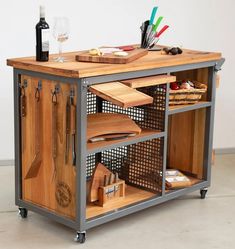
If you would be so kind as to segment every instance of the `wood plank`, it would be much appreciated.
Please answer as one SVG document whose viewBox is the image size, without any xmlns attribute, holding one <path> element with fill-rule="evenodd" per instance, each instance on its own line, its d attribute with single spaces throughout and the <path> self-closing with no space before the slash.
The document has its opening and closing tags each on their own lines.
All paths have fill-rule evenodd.
<svg viewBox="0 0 235 249">
<path fill-rule="evenodd" d="M 90 92 L 91 92 L 96 95 L 121 107 L 126 108 L 134 106 L 144 105 L 146 104 L 150 104 L 153 102 L 153 98 L 143 93 L 129 87 L 119 82 L 109 82 L 111 83 L 107 83 L 94 85 L 89 88 Z"/>
<path fill-rule="evenodd" d="M 87 143 L 87 148 L 88 152 L 99 148 L 102 148 L 116 144 L 118 147 L 118 144 L 124 142 L 122 141 L 130 142 L 136 139 L 137 139 L 153 135 L 159 133 L 160 131 L 148 129 L 142 129 L 141 133 L 136 135 L 137 136 L 132 137 L 128 137 L 124 139 L 115 140 L 109 141 L 103 141 L 92 143 Z"/>
<path fill-rule="evenodd" d="M 108 203 L 103 207 L 101 207 L 91 203 L 87 204 L 86 213 L 86 218 L 89 219 L 99 215 L 101 215 L 119 208 L 121 208 L 131 204 L 146 200 L 155 196 L 156 196 L 156 194 L 146 191 L 127 185 L 126 184 L 125 197 L 126 198 L 121 198 L 113 200 L 112 202 Z"/>
<path fill-rule="evenodd" d="M 170 112 L 172 110 L 177 110 L 190 106 L 195 106 L 196 109 L 196 106 L 200 104 L 205 104 L 210 102 L 206 101 L 199 101 L 198 103 L 192 104 L 178 105 L 170 105 L 169 108 Z"/>
<path fill-rule="evenodd" d="M 125 64 L 135 60 L 148 54 L 148 50 L 139 48 L 134 49 L 136 50 L 128 51 L 128 55 L 124 57 L 116 56 L 113 54 L 106 54 L 99 56 L 93 56 L 89 54 L 89 51 L 86 51 L 75 56 L 76 61 L 85 62 L 105 63 L 120 64 Z"/>
<path fill-rule="evenodd" d="M 176 77 L 175 76 L 167 75 L 157 75 L 155 76 L 144 77 L 138 78 L 125 80 L 120 82 L 132 88 L 137 88 L 141 87 L 152 86 L 161 84 L 168 83 L 176 81 Z"/>
<path fill-rule="evenodd" d="M 101 75 L 107 75 L 117 73 L 140 71 L 150 69 L 182 65 L 189 64 L 212 61 L 216 61 L 221 59 L 221 53 L 215 53 L 198 51 L 186 49 L 183 49 L 183 54 L 174 56 L 170 55 L 163 54 L 159 51 L 150 52 L 145 56 L 127 64 L 115 64 L 95 63 L 79 62 L 75 61 L 75 56 L 79 53 L 83 52 L 72 52 L 63 54 L 66 60 L 64 63 L 60 63 L 53 61 L 53 57 L 57 55 L 50 55 L 50 60 L 47 62 L 37 62 L 34 57 L 29 57 L 10 59 L 7 60 L 7 65 L 12 66 L 16 68 L 45 73 L 73 78 L 79 78 L 96 76 Z"/>
<path fill-rule="evenodd" d="M 101 137 L 105 137 L 105 135 L 110 135 L 109 138 L 112 138 L 112 135 L 119 135 L 119 137 L 124 135 L 133 134 L 139 134 L 141 131 L 141 129 L 128 115 L 115 113 L 97 113 L 93 114 L 88 114 L 87 117 L 87 138 L 88 142 L 91 138 Z"/>
</svg>

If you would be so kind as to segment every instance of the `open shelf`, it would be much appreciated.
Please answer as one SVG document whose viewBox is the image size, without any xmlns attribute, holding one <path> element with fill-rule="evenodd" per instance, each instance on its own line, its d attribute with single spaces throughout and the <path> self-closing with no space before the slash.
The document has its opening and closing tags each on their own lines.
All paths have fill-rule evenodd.
<svg viewBox="0 0 235 249">
<path fill-rule="evenodd" d="M 169 106 L 169 112 L 170 116 L 172 114 L 183 112 L 184 112 L 188 111 L 202 108 L 209 107 L 211 106 L 211 102 L 205 101 L 200 101 L 197 103 L 193 104 L 179 105 L 175 105 Z"/>
<path fill-rule="evenodd" d="M 149 198 L 156 197 L 156 194 L 137 188 L 133 187 L 129 185 L 126 185 L 125 196 L 124 198 L 114 200 L 110 203 L 107 203 L 105 207 L 101 207 L 96 205 L 92 203 L 87 204 L 86 213 L 86 219 L 90 219 L 97 216 L 102 215 L 111 211 L 113 211 L 119 208 L 120 208 L 149 199 Z"/>
<path fill-rule="evenodd" d="M 100 152 L 104 150 L 106 150 L 122 146 L 124 146 L 132 144 L 149 140 L 157 138 L 164 136 L 164 132 L 154 130 L 150 129 L 142 129 L 141 133 L 133 137 L 129 137 L 125 139 L 114 140 L 110 141 L 103 141 L 91 143 L 87 143 L 87 146 L 88 154 L 92 154 Z"/>
</svg>

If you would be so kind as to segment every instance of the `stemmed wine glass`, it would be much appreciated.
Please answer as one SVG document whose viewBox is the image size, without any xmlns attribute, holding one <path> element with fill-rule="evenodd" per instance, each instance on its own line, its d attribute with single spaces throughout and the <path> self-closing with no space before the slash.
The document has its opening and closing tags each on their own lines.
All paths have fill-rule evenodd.
<svg viewBox="0 0 235 249">
<path fill-rule="evenodd" d="M 56 59 L 55 57 L 55 61 L 60 62 L 64 62 L 65 60 L 65 59 L 62 55 L 62 43 L 69 39 L 69 23 L 68 18 L 64 17 L 56 17 L 54 22 L 53 33 L 54 38 L 58 41 L 59 49 L 59 55 Z"/>
</svg>

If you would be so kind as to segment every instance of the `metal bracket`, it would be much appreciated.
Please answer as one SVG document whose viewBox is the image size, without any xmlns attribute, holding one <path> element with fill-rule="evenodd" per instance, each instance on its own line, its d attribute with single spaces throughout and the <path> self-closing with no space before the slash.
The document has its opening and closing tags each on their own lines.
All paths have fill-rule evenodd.
<svg viewBox="0 0 235 249">
<path fill-rule="evenodd" d="M 42 89 L 42 81 L 40 79 L 38 82 L 38 88 L 37 86 L 38 91 L 41 91 Z"/>
<path fill-rule="evenodd" d="M 25 89 L 28 85 L 27 80 L 25 78 L 23 82 L 23 86 Z"/>
<path fill-rule="evenodd" d="M 54 92 L 57 94 L 60 92 L 60 84 L 57 84 L 56 83 Z"/>
<path fill-rule="evenodd" d="M 27 81 L 25 78 L 22 84 L 20 80 L 18 83 L 19 88 L 26 88 L 28 85 Z"/>
<path fill-rule="evenodd" d="M 82 86 L 87 88 L 89 84 L 89 81 L 85 78 L 84 78 L 81 80 Z"/>
<path fill-rule="evenodd" d="M 221 58 L 218 62 L 217 61 L 214 68 L 215 72 L 216 72 L 220 71 L 223 64 L 224 64 L 225 60 L 225 58 Z"/>
<path fill-rule="evenodd" d="M 70 92 L 70 97 L 74 97 L 75 96 L 75 92 L 74 87 L 71 87 Z"/>
</svg>

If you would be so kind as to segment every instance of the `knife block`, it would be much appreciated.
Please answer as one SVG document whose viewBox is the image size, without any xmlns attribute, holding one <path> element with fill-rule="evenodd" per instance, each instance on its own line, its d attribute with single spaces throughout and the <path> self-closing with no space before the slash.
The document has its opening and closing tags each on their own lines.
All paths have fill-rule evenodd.
<svg viewBox="0 0 235 249">
<path fill-rule="evenodd" d="M 125 197 L 125 181 L 123 180 L 118 180 L 118 182 L 105 186 L 100 186 L 98 190 L 98 194 L 99 198 L 97 204 L 98 205 L 102 207 L 106 206 L 105 205 L 110 203 L 115 200 L 116 201 L 121 198 Z"/>
</svg>

